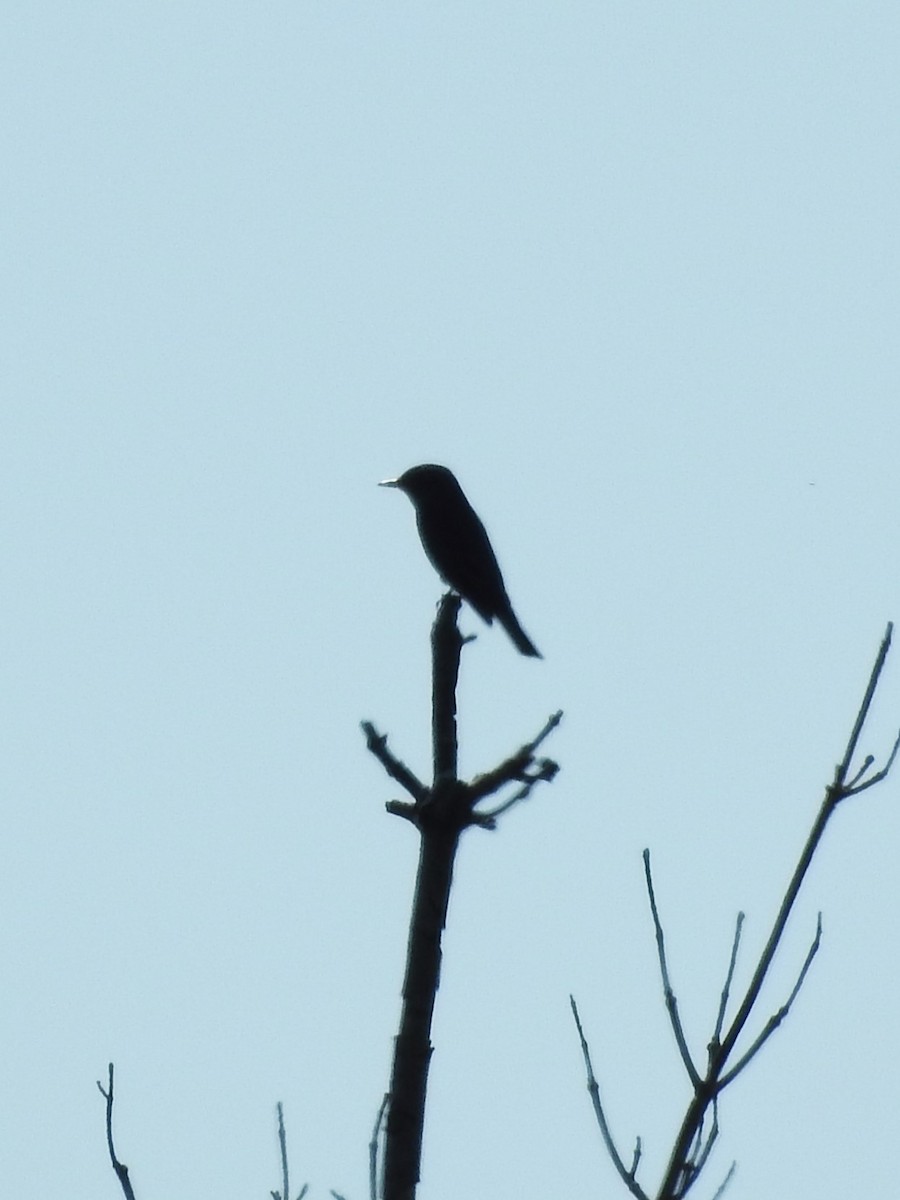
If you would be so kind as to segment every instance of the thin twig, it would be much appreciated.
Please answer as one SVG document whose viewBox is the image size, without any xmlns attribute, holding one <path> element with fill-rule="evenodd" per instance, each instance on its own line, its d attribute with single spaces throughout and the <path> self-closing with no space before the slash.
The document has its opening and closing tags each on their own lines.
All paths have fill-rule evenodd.
<svg viewBox="0 0 900 1200">
<path fill-rule="evenodd" d="M 878 681 L 891 643 L 893 624 L 888 622 L 842 761 L 836 769 L 833 783 L 826 790 L 826 794 L 789 885 L 774 925 L 744 999 L 723 1041 L 720 1053 L 720 1065 L 724 1065 L 736 1042 L 756 1001 L 804 878 L 827 823 L 838 803 L 850 793 L 846 789 L 846 777 L 873 700 Z M 883 770 L 867 784 L 857 785 L 856 792 L 884 777 L 893 761 L 894 751 Z"/>
<path fill-rule="evenodd" d="M 692 1172 L 694 1179 L 699 1175 L 706 1163 L 719 1135 L 718 1106 L 717 1098 L 714 1096 L 711 1103 L 713 1120 L 710 1132 L 704 1145 L 702 1137 L 702 1124 L 698 1133 L 696 1149 L 692 1156 Z"/>
<path fill-rule="evenodd" d="M 286 1132 L 283 1115 L 283 1103 L 277 1102 L 278 1134 L 282 1172 L 283 1189 L 280 1193 L 276 1190 L 270 1193 L 272 1200 L 290 1200 L 289 1177 L 289 1172 L 286 1139 Z M 305 1183 L 298 1194 L 296 1200 L 303 1200 L 309 1189 L 309 1184 Z"/>
<path fill-rule="evenodd" d="M 871 767 L 875 760 L 872 754 L 867 755 L 855 776 L 846 785 L 846 791 L 851 792 L 859 782 L 867 770 Z"/>
<path fill-rule="evenodd" d="M 670 981 L 666 957 L 664 933 L 659 916 L 652 880 L 649 849 L 644 848 L 643 855 L 645 878 L 656 934 L 657 949 L 666 1005 L 675 1038 L 684 1065 L 693 1086 L 696 1090 L 700 1083 L 700 1076 L 693 1063 L 686 1040 L 677 1005 L 677 1000 Z"/>
<path fill-rule="evenodd" d="M 741 910 L 737 916 L 729 965 L 719 1004 L 714 1032 L 710 1048 L 711 1053 L 718 1047 L 722 1030 L 735 969 L 745 915 Z"/>
<path fill-rule="evenodd" d="M 413 798 L 418 803 L 424 802 L 428 794 L 428 789 L 418 779 L 410 769 L 390 752 L 387 747 L 387 735 L 379 734 L 371 722 L 363 720 L 361 727 L 366 736 L 367 749 L 381 762 L 387 774 L 398 782 Z"/>
<path fill-rule="evenodd" d="M 713 1195 L 712 1200 L 720 1200 L 729 1184 L 734 1176 L 737 1168 L 737 1162 L 733 1161 L 725 1177 Z"/>
<path fill-rule="evenodd" d="M 850 766 L 877 687 L 878 681 L 890 647 L 894 623 L 889 622 L 877 654 L 864 697 L 853 726 L 843 758 L 837 769 L 835 782 L 838 787 L 843 789 Z"/>
<path fill-rule="evenodd" d="M 474 778 L 469 785 L 471 794 L 474 802 L 495 792 L 506 783 L 521 780 L 525 777 L 526 770 L 533 762 L 536 749 L 559 724 L 563 715 L 562 711 L 558 711 L 550 716 L 543 727 L 532 741 L 522 746 L 494 769 Z M 552 766 L 554 775 L 559 768 L 549 760 L 540 760 L 541 764 L 547 764 L 545 770 Z"/>
<path fill-rule="evenodd" d="M 816 932 L 793 988 L 787 1000 L 776 1013 L 771 1016 L 762 1031 L 738 1062 L 725 1074 L 720 1078 L 718 1086 L 721 1092 L 746 1066 L 787 1016 L 802 986 L 811 964 L 820 947 L 822 928 L 822 916 L 821 911 L 818 915 Z"/>
<path fill-rule="evenodd" d="M 537 765 L 537 769 L 533 774 L 525 773 L 525 779 L 520 788 L 504 802 L 490 810 L 477 810 L 473 813 L 474 823 L 489 828 L 494 828 L 497 818 L 529 797 L 532 790 L 539 782 L 552 782 L 559 770 L 559 765 L 551 759 L 540 759 Z"/>
<path fill-rule="evenodd" d="M 112 1166 L 127 1200 L 135 1200 L 135 1194 L 129 1178 L 128 1167 L 118 1159 L 115 1151 L 112 1124 L 114 1097 L 114 1063 L 108 1063 L 108 1086 L 106 1090 L 98 1080 L 97 1087 L 106 1100 L 106 1128 L 108 1148 Z"/>
<path fill-rule="evenodd" d="M 891 641 L 893 626 L 889 623 L 882 641 L 841 762 L 836 766 L 833 781 L 826 787 L 825 796 L 787 888 L 771 931 L 744 996 L 721 1042 L 710 1041 L 709 1062 L 705 1079 L 697 1085 L 682 1122 L 659 1193 L 659 1198 L 683 1197 L 696 1178 L 695 1141 L 707 1108 L 750 1059 L 784 1018 L 799 991 L 819 944 L 820 927 L 788 1001 L 770 1020 L 760 1036 L 734 1068 L 725 1075 L 724 1069 L 757 1001 L 799 891 L 828 822 L 838 804 L 849 795 L 854 795 L 886 777 L 900 748 L 899 734 L 885 766 L 870 779 L 859 782 L 871 763 L 869 759 L 848 784 L 849 772 L 875 693 Z"/>
<path fill-rule="evenodd" d="M 378 1200 L 378 1159 L 379 1139 L 382 1126 L 390 1097 L 389 1093 L 385 1093 L 378 1111 L 373 1129 L 369 1147 L 370 1187 L 370 1200 Z"/>
<path fill-rule="evenodd" d="M 845 792 L 846 796 L 856 795 L 882 781 L 888 774 L 900 749 L 900 731 L 897 736 L 885 766 L 874 775 L 864 782 L 857 782 L 863 773 L 874 760 L 869 755 L 863 768 L 857 775 L 852 784 L 847 785 Z"/>
<path fill-rule="evenodd" d="M 636 1138 L 631 1167 L 629 1173 L 631 1178 L 635 1179 L 642 1155 L 642 1143 L 639 1135 Z"/>
<path fill-rule="evenodd" d="M 648 1200 L 646 1194 L 638 1184 L 635 1175 L 640 1156 L 640 1140 L 638 1139 L 632 1172 L 627 1169 L 613 1141 L 600 1098 L 599 1087 L 593 1068 L 589 1048 L 583 1030 L 575 999 L 570 994 L 570 1003 L 581 1045 L 587 1077 L 587 1086 L 601 1133 L 608 1153 L 620 1177 L 633 1195 L 639 1200 Z"/>
<path fill-rule="evenodd" d="M 283 1103 L 277 1102 L 278 1134 L 282 1172 L 283 1189 L 281 1194 L 282 1200 L 290 1200 L 288 1160 L 286 1142 L 286 1134 L 283 1117 Z M 277 1192 L 272 1195 L 277 1199 Z"/>
</svg>

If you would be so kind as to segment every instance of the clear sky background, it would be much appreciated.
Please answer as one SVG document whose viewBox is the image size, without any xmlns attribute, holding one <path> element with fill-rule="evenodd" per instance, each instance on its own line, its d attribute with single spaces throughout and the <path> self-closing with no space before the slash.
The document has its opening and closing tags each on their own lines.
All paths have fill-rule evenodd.
<svg viewBox="0 0 900 1200">
<path fill-rule="evenodd" d="M 274 1104 L 284 1101 L 295 1183 L 365 1197 L 368 1136 L 389 1074 L 417 849 L 413 829 L 383 811 L 398 791 L 364 749 L 357 722 L 372 718 L 414 770 L 428 775 L 429 628 L 441 589 L 417 542 L 410 503 L 374 484 L 421 460 L 451 465 L 490 529 L 518 613 L 546 660 L 527 660 L 467 610 L 460 726 L 464 772 L 488 769 L 563 707 L 566 720 L 547 748 L 563 772 L 492 834 L 472 830 L 461 846 L 437 1015 L 421 1197 L 622 1196 L 593 1122 L 567 996 L 579 999 L 614 1129 L 625 1152 L 643 1135 L 647 1188 L 657 1181 L 689 1093 L 665 1016 L 639 855 L 651 846 L 680 1005 L 698 1058 L 709 1036 L 738 908 L 749 914 L 739 980 L 745 983 L 852 723 L 886 620 L 900 617 L 900 409 L 898 405 L 900 17 L 895 3 L 553 3 L 29 3 L 2 10 L 2 353 L 0 361 L 0 777 L 3 811 L 0 880 L 0 1194 L 115 1198 L 95 1080 L 116 1062 L 118 1145 L 142 1200 L 266 1197 L 279 1183 Z M 896 1189 L 900 775 L 840 810 L 814 866 L 755 1028 L 786 996 L 823 909 L 824 943 L 789 1021 L 722 1103 L 722 1136 L 701 1197 L 739 1160 L 730 1198 L 889 1195 Z M 900 720 L 900 646 L 862 748 L 884 758 Z"/>
</svg>

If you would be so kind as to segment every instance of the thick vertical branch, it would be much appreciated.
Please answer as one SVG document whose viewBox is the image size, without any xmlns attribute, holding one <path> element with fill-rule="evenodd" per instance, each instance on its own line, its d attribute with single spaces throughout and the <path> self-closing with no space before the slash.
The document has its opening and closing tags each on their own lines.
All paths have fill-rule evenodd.
<svg viewBox="0 0 900 1200">
<path fill-rule="evenodd" d="M 459 596 L 449 591 L 442 598 L 432 632 L 433 678 L 432 721 L 434 781 L 457 778 L 457 751 L 456 696 L 462 641 L 457 624 L 461 601 Z"/>
<path fill-rule="evenodd" d="M 456 624 L 461 600 L 453 593 L 443 596 L 432 632 L 433 670 L 433 783 L 428 788 L 388 749 L 387 740 L 370 722 L 362 722 L 367 745 L 391 778 L 399 782 L 412 799 L 412 803 L 391 800 L 386 810 L 413 823 L 420 833 L 420 852 L 409 934 L 400 1024 L 395 1044 L 385 1133 L 382 1200 L 414 1200 L 420 1172 L 428 1072 L 432 1053 L 431 1027 L 440 975 L 442 934 L 445 927 L 455 858 L 461 832 L 470 825 L 495 829 L 499 816 L 529 795 L 538 783 L 552 781 L 559 767 L 551 759 L 535 757 L 539 747 L 563 716 L 556 712 L 537 735 L 497 767 L 468 783 L 457 778 L 456 692 L 463 641 Z M 492 811 L 479 810 L 476 804 L 511 784 L 518 785 L 515 794 Z"/>
<path fill-rule="evenodd" d="M 469 810 L 457 779 L 456 691 L 462 642 L 456 623 L 460 600 L 450 593 L 443 598 L 432 633 L 433 663 L 433 713 L 434 787 L 418 809 L 418 824 L 422 838 L 411 919 L 400 1027 L 395 1046 L 386 1131 L 383 1192 L 385 1200 L 413 1200 L 420 1174 L 428 1070 L 433 1049 L 430 1037 L 434 1007 L 440 976 L 442 932 L 445 927 L 454 860 L 460 834 L 466 823 Z"/>
<path fill-rule="evenodd" d="M 429 830 L 422 833 L 416 889 L 411 923 L 400 1027 L 395 1046 L 386 1131 L 383 1192 L 385 1200 L 413 1200 L 419 1178 L 428 1071 L 433 1048 L 430 1041 L 431 1025 L 440 972 L 442 932 L 445 924 L 458 832 Z"/>
</svg>

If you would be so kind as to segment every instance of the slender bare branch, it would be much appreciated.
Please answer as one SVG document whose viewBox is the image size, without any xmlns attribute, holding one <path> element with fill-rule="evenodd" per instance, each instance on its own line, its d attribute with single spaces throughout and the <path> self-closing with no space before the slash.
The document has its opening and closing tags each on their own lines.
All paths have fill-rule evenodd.
<svg viewBox="0 0 900 1200">
<path fill-rule="evenodd" d="M 897 737 L 884 767 L 867 780 L 863 782 L 857 782 L 874 760 L 872 756 L 868 756 L 864 765 L 851 784 L 847 785 L 845 792 L 846 796 L 856 795 L 881 782 L 888 774 L 900 749 L 900 731 Z"/>
<path fill-rule="evenodd" d="M 741 910 L 737 916 L 729 965 L 719 1004 L 713 1037 L 709 1049 L 711 1055 L 718 1048 L 724 1021 L 740 943 L 745 915 Z"/>
<path fill-rule="evenodd" d="M 550 716 L 542 729 L 531 742 L 525 744 L 495 768 L 474 778 L 469 785 L 472 797 L 475 802 L 497 791 L 506 783 L 527 779 L 526 771 L 535 761 L 534 755 L 537 748 L 560 723 L 563 715 L 562 711 L 558 711 Z M 552 768 L 551 779 L 558 769 L 552 760 L 539 760 L 543 772 L 538 778 L 547 778 L 546 772 Z"/>
<path fill-rule="evenodd" d="M 631 1172 L 625 1165 L 614 1143 L 602 1105 L 599 1092 L 599 1087 L 592 1064 L 590 1052 L 574 997 L 570 995 L 570 1003 L 581 1045 L 587 1077 L 587 1088 L 590 1095 L 597 1120 L 607 1151 L 620 1177 L 633 1195 L 639 1200 L 649 1200 L 634 1176 L 640 1159 L 640 1140 L 638 1138 Z"/>
<path fill-rule="evenodd" d="M 635 1179 L 642 1155 L 642 1143 L 639 1134 L 636 1138 L 631 1167 L 629 1173 L 632 1179 Z"/>
<path fill-rule="evenodd" d="M 273 1200 L 290 1200 L 289 1171 L 285 1128 L 282 1103 L 278 1101 L 277 1106 L 279 1147 L 282 1172 L 282 1191 L 273 1190 L 270 1194 Z M 296 1200 L 303 1200 L 309 1189 L 309 1184 L 305 1183 L 298 1194 Z"/>
<path fill-rule="evenodd" d="M 900 747 L 900 734 L 884 767 L 869 779 L 862 779 L 874 762 L 870 756 L 848 783 L 851 765 L 867 719 L 891 641 L 893 626 L 888 623 L 842 759 L 835 769 L 833 781 L 826 788 L 824 798 L 785 893 L 774 924 L 742 1001 L 725 1034 L 719 1043 L 738 945 L 740 929 L 736 930 L 731 965 L 720 1005 L 715 1034 L 709 1045 L 709 1062 L 704 1079 L 697 1082 L 670 1156 L 669 1164 L 658 1195 L 659 1200 L 682 1200 L 696 1179 L 698 1170 L 708 1155 L 710 1143 L 701 1152 L 699 1136 L 707 1108 L 715 1105 L 718 1096 L 752 1058 L 787 1014 L 801 987 L 820 943 L 821 925 L 817 925 L 817 932 L 788 1001 L 770 1020 L 744 1056 L 726 1073 L 725 1068 L 759 996 L 799 891 L 829 819 L 841 801 L 883 780 L 892 767 Z M 661 931 L 657 915 L 654 911 L 658 945 Z M 676 1028 L 676 1038 L 683 1058 L 684 1051 Z"/>
<path fill-rule="evenodd" d="M 843 758 L 836 771 L 835 783 L 839 789 L 843 789 L 850 766 L 853 757 L 873 700 L 877 685 L 889 651 L 892 639 L 893 623 L 889 621 L 877 655 L 866 690 L 851 732 Z"/>
<path fill-rule="evenodd" d="M 826 790 L 826 794 L 789 885 L 771 933 L 743 1001 L 722 1043 L 720 1064 L 724 1064 L 744 1026 L 765 979 L 794 903 L 827 823 L 838 803 L 849 794 L 845 783 L 851 761 L 868 714 L 891 641 L 893 625 L 889 623 L 879 649 L 842 761 L 836 769 L 834 781 Z M 894 757 L 893 753 L 879 777 L 884 778 Z M 865 789 L 864 785 L 857 785 L 857 791 Z"/>
<path fill-rule="evenodd" d="M 525 771 L 524 776 L 524 781 L 519 789 L 505 801 L 493 809 L 473 811 L 473 823 L 491 829 L 495 828 L 497 819 L 512 808 L 529 797 L 534 787 L 541 782 L 552 782 L 559 770 L 559 765 L 551 759 L 540 759 L 537 763 L 537 769 L 532 773 Z"/>
<path fill-rule="evenodd" d="M 378 1200 L 378 1156 L 380 1135 L 390 1098 L 389 1093 L 385 1093 L 377 1114 L 369 1145 L 369 1166 L 370 1200 Z"/>
<path fill-rule="evenodd" d="M 695 1089 L 700 1085 L 700 1076 L 693 1063 L 686 1040 L 678 1009 L 676 997 L 670 981 L 665 948 L 665 940 L 657 906 L 651 873 L 649 849 L 644 848 L 643 857 L 646 884 L 655 928 L 659 962 L 663 985 L 666 1005 L 675 1038 L 684 1065 L 691 1082 Z"/>
<path fill-rule="evenodd" d="M 108 1066 L 108 1085 L 106 1090 L 98 1080 L 97 1086 L 106 1103 L 106 1129 L 108 1149 L 112 1166 L 119 1182 L 126 1200 L 135 1200 L 135 1194 L 130 1180 L 128 1167 L 118 1159 L 115 1149 L 113 1134 L 114 1076 L 114 1064 L 110 1062 Z"/>
<path fill-rule="evenodd" d="M 787 1016 L 802 986 L 811 964 L 820 947 L 822 928 L 822 916 L 821 911 L 818 915 L 816 932 L 793 988 L 786 1002 L 769 1019 L 762 1031 L 749 1048 L 732 1068 L 720 1078 L 718 1086 L 721 1092 L 748 1064 Z"/>
<path fill-rule="evenodd" d="M 387 735 L 379 734 L 371 722 L 363 721 L 361 727 L 366 736 L 367 749 L 381 762 L 387 774 L 398 782 L 413 798 L 418 803 L 422 803 L 428 795 L 428 788 L 421 783 L 411 770 L 387 749 Z"/>
<path fill-rule="evenodd" d="M 861 779 L 864 774 L 873 764 L 875 760 L 872 754 L 867 755 L 855 776 L 846 785 L 846 791 L 851 792 Z"/>
<path fill-rule="evenodd" d="M 711 1103 L 712 1113 L 712 1126 L 704 1143 L 703 1136 L 703 1126 L 706 1118 L 702 1119 L 699 1127 L 694 1151 L 692 1155 L 692 1173 L 694 1179 L 699 1175 L 706 1163 L 719 1135 L 718 1106 L 717 1098 L 714 1096 Z"/>
<path fill-rule="evenodd" d="M 712 1200 L 720 1200 L 736 1172 L 737 1167 L 737 1163 L 733 1161 L 725 1177 L 713 1195 Z"/>
<path fill-rule="evenodd" d="M 289 1179 L 289 1171 L 286 1140 L 286 1133 L 284 1124 L 282 1103 L 278 1101 L 277 1106 L 279 1147 L 282 1171 L 282 1189 L 281 1196 L 282 1200 L 290 1200 Z M 278 1192 L 273 1192 L 273 1200 L 278 1200 Z"/>
</svg>

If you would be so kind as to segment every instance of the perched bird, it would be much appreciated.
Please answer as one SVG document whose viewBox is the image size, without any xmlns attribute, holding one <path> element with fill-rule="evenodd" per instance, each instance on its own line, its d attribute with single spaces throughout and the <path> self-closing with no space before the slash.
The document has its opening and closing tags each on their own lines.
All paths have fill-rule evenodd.
<svg viewBox="0 0 900 1200">
<path fill-rule="evenodd" d="M 469 503 L 453 473 L 444 466 L 427 464 L 410 468 L 397 478 L 383 481 L 381 486 L 395 487 L 406 493 L 415 507 L 418 530 L 426 554 L 442 579 L 465 599 L 489 625 L 495 616 L 522 654 L 540 658 L 540 653 L 525 633 L 513 611 L 496 558 L 483 524 Z"/>
</svg>

